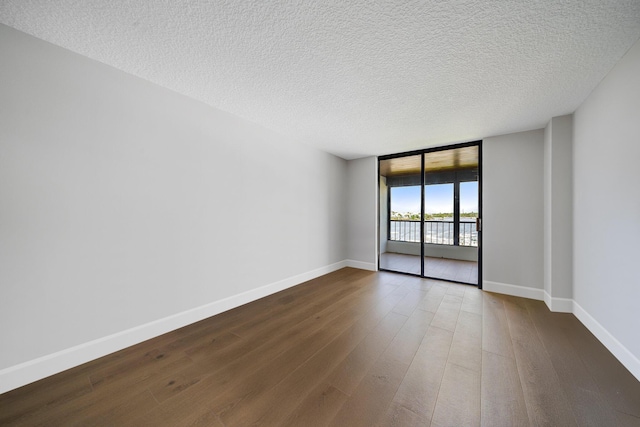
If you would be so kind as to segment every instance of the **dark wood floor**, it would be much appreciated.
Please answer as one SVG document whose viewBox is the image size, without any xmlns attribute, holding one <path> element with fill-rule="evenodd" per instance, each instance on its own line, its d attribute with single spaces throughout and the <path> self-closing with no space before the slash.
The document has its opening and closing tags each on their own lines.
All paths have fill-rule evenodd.
<svg viewBox="0 0 640 427">
<path fill-rule="evenodd" d="M 570 314 L 550 313 L 542 302 L 482 292 L 473 287 L 393 274 L 344 269 L 5 394 L 0 395 L 0 425 L 245 426 L 249 425 L 286 426 L 475 426 L 519 426 L 538 425 L 561 426 L 640 426 L 640 383 Z"/>
<path fill-rule="evenodd" d="M 473 261 L 467 261 L 443 258 L 425 257 L 425 264 L 424 276 L 432 278 L 474 284 L 478 284 L 478 263 Z M 421 275 L 420 256 L 394 253 L 387 252 L 380 255 L 380 268 L 400 272 Z"/>
</svg>

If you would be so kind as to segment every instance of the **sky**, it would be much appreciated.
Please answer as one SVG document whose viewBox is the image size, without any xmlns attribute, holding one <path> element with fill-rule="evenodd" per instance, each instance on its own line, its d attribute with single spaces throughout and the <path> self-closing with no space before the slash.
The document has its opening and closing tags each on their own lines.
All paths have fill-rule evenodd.
<svg viewBox="0 0 640 427">
<path fill-rule="evenodd" d="M 425 213 L 453 213 L 453 184 L 425 185 Z M 391 210 L 397 212 L 404 213 L 408 212 L 420 214 L 420 186 L 411 186 L 407 187 L 391 187 Z M 478 189 L 477 182 L 465 182 L 460 184 L 460 207 L 462 213 L 478 211 L 477 195 Z"/>
</svg>

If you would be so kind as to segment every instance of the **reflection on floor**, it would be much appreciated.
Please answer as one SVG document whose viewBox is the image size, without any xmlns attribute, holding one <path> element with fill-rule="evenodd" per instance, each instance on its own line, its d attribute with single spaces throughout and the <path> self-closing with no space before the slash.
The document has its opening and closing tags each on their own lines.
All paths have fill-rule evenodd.
<svg viewBox="0 0 640 427">
<path fill-rule="evenodd" d="M 478 284 L 478 271 L 477 262 L 457 260 L 442 258 L 425 257 L 425 276 L 435 278 L 460 282 Z M 392 253 L 383 253 L 380 257 L 380 268 L 400 272 L 416 274 L 420 275 L 420 256 Z"/>
</svg>

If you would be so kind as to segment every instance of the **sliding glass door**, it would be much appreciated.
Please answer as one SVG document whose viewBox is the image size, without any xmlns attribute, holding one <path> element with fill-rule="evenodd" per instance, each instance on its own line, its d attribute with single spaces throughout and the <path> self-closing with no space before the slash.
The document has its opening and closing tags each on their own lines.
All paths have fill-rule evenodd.
<svg viewBox="0 0 640 427">
<path fill-rule="evenodd" d="M 380 170 L 385 172 L 380 174 L 380 182 L 381 208 L 381 219 L 384 215 L 385 221 L 381 221 L 380 250 L 386 255 L 380 258 L 380 268 L 387 270 L 418 275 L 422 275 L 421 252 L 420 246 L 422 229 L 421 218 L 422 193 L 420 172 L 422 167 L 422 155 L 415 155 L 379 161 Z"/>
<path fill-rule="evenodd" d="M 379 263 L 380 269 L 431 278 L 473 284 L 478 284 L 481 257 L 479 249 L 481 240 L 479 231 L 481 175 L 480 154 L 480 142 L 396 155 L 379 157 L 380 205 L 380 230 Z"/>
</svg>

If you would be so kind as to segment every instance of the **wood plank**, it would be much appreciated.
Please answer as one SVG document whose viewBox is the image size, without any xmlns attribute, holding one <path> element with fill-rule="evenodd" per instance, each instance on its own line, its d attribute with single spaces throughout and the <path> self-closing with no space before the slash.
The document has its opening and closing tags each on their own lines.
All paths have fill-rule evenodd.
<svg viewBox="0 0 640 427">
<path fill-rule="evenodd" d="M 87 375 L 83 373 L 78 375 L 68 371 L 25 386 L 0 396 L 0 425 L 7 425 L 11 423 L 19 423 L 26 417 L 41 413 L 45 414 L 60 405 L 64 404 L 88 393 L 92 392 L 93 389 Z"/>
<path fill-rule="evenodd" d="M 544 303 L 540 301 L 526 300 L 525 304 L 533 320 L 542 342 L 558 375 L 564 391 L 571 405 L 579 426 L 594 426 L 613 425 L 617 423 L 614 409 L 600 392 L 599 388 L 575 349 L 568 340 L 563 328 L 558 328 L 558 324 L 563 324 L 573 314 L 561 313 L 551 313 Z"/>
<path fill-rule="evenodd" d="M 519 375 L 515 359 L 498 355 L 487 351 L 483 351 L 481 389 L 481 425 L 485 427 L 524 427 L 530 425 Z"/>
<path fill-rule="evenodd" d="M 280 310 L 263 311 L 260 315 L 255 315 L 249 320 L 240 325 L 229 328 L 229 332 L 244 338 L 252 337 L 258 335 L 263 334 L 263 329 L 270 328 L 270 333 L 273 329 L 272 322 L 264 322 L 268 319 L 274 319 L 291 318 L 294 322 L 308 317 L 309 313 L 308 306 L 301 301 L 292 300 L 287 300 L 286 305 L 281 306 Z M 361 287 L 355 284 L 350 284 L 344 281 L 344 287 L 339 287 L 333 286 L 314 296 L 314 300 L 311 305 L 318 308 L 323 309 L 340 300 L 344 297 L 358 291 Z"/>
<path fill-rule="evenodd" d="M 363 339 L 356 347 L 332 372 L 326 380 L 339 390 L 348 395 L 352 393 L 370 368 L 375 362 L 379 356 L 386 348 L 407 320 L 407 317 L 396 313 L 390 313 L 388 316 L 393 320 L 388 323 L 377 328 Z"/>
<path fill-rule="evenodd" d="M 174 406 L 170 408 L 160 405 L 149 411 L 144 412 L 139 410 L 135 411 L 125 420 L 117 425 L 125 427 L 154 426 L 167 426 L 178 427 L 185 426 L 220 427 L 224 426 L 215 412 L 209 408 L 206 395 L 196 395 L 192 401 L 182 407 L 178 406 Z"/>
<path fill-rule="evenodd" d="M 436 313 L 448 288 L 448 286 L 442 284 L 442 282 L 436 282 L 427 293 L 423 300 L 418 304 L 417 308 L 422 310 L 431 312 Z"/>
<path fill-rule="evenodd" d="M 394 308 L 393 311 L 399 314 L 405 315 L 407 317 L 411 315 L 421 301 L 426 296 L 427 292 L 420 290 L 415 290 L 411 289 L 398 303 Z"/>
<path fill-rule="evenodd" d="M 602 395 L 617 412 L 630 415 L 640 419 L 640 383 L 611 353 L 603 344 L 574 317 L 564 318 L 564 323 L 559 325 L 565 332 L 566 338 L 574 348 L 580 359 L 595 382 Z"/>
<path fill-rule="evenodd" d="M 432 312 L 426 312 L 418 310 L 410 316 L 385 350 L 382 356 L 405 363 L 410 364 L 421 344 L 434 316 Z"/>
<path fill-rule="evenodd" d="M 482 337 L 482 319 L 480 315 L 460 310 L 452 340 L 445 370 L 440 387 L 432 420 L 432 425 L 463 425 L 467 426 L 480 425 L 481 399 L 482 353 L 481 349 Z"/>
<path fill-rule="evenodd" d="M 448 284 L 448 288 L 446 294 L 448 295 L 452 295 L 460 297 L 464 297 L 466 286 L 464 285 L 457 284 L 453 283 L 449 283 L 451 284 Z"/>
<path fill-rule="evenodd" d="M 390 298 L 384 301 L 384 305 L 368 312 L 353 325 L 320 350 L 300 366 L 294 370 L 267 392 L 259 394 L 253 399 L 245 399 L 241 408 L 235 407 L 224 413 L 224 422 L 235 425 L 251 425 L 256 423 L 264 425 L 279 425 L 299 404 L 309 391 L 314 389 L 339 363 L 343 361 L 354 348 L 375 328 L 393 328 L 398 321 L 399 317 L 387 315 L 396 304 L 396 300 Z"/>
<path fill-rule="evenodd" d="M 464 311 L 481 315 L 483 314 L 483 291 L 473 286 L 465 286 L 465 291 L 461 307 L 461 310 Z"/>
<path fill-rule="evenodd" d="M 39 426 L 62 425 L 111 425 L 124 422 L 134 411 L 146 412 L 159 405 L 147 389 L 140 392 L 127 393 L 126 391 L 115 392 L 107 386 L 102 390 L 83 395 L 78 398 L 56 407 L 49 411 L 30 414 L 22 420 L 22 425 Z"/>
<path fill-rule="evenodd" d="M 343 405 L 329 425 L 334 426 L 349 426 L 354 427 L 375 425 L 380 417 L 384 415 L 406 373 L 409 365 L 386 357 L 381 357 L 367 373 L 356 389 Z"/>
<path fill-rule="evenodd" d="M 146 390 L 139 393 L 127 396 L 127 398 L 119 399 L 119 403 L 115 405 L 104 396 L 99 399 L 92 400 L 89 406 L 83 407 L 82 411 L 58 413 L 59 417 L 44 420 L 43 425 L 49 426 L 58 424 L 61 425 L 80 425 L 84 426 L 97 425 L 116 425 L 124 423 L 130 417 L 132 412 L 137 411 L 146 412 L 152 408 L 157 407 L 157 403 L 149 391 Z"/>
<path fill-rule="evenodd" d="M 432 424 L 429 419 L 424 418 L 405 407 L 393 401 L 391 404 L 385 415 L 377 422 L 376 426 L 383 427 L 428 427 Z"/>
<path fill-rule="evenodd" d="M 453 336 L 452 332 L 431 326 L 427 331 L 409 368 L 393 399 L 392 403 L 406 408 L 425 420 L 431 420 L 437 399 L 438 393 L 444 372 L 449 351 Z M 393 419 L 393 414 L 386 413 L 385 419 Z"/>
<path fill-rule="evenodd" d="M 200 366 L 192 362 L 181 369 L 168 369 L 168 373 L 159 378 L 150 384 L 148 389 L 159 404 L 174 396 L 193 386 L 209 376 L 210 374 Z"/>
<path fill-rule="evenodd" d="M 434 281 L 418 277 L 406 276 L 405 279 L 401 282 L 401 286 L 407 287 L 408 289 L 426 292 L 430 290 L 433 285 Z"/>
<path fill-rule="evenodd" d="M 346 425 L 353 426 L 357 425 L 370 426 L 374 424 L 385 415 L 387 408 L 391 403 L 428 329 L 433 315 L 417 309 L 406 322 L 374 365 L 360 382 L 331 423 L 333 425 Z"/>
<path fill-rule="evenodd" d="M 486 351 L 506 357 L 515 358 L 510 334 L 502 297 L 497 294 L 487 292 L 483 292 L 483 317 L 482 340 L 482 349 Z"/>
<path fill-rule="evenodd" d="M 530 422 L 535 425 L 550 425 L 577 426 L 576 420 L 556 372 L 550 359 L 538 337 L 534 324 L 522 302 L 515 298 L 509 297 L 504 300 L 505 310 L 512 338 L 513 346 Z"/>
<path fill-rule="evenodd" d="M 480 373 L 482 369 L 482 352 L 481 348 L 482 340 L 482 316 L 477 314 L 461 311 L 458 318 L 448 358 L 448 363 L 452 363 Z"/>
<path fill-rule="evenodd" d="M 220 417 L 223 423 L 227 423 L 226 419 L 234 417 L 234 408 L 238 405 L 248 404 L 274 386 L 288 374 L 299 366 L 332 340 L 335 336 L 349 327 L 353 322 L 352 316 L 347 313 L 338 317 L 332 322 L 310 334 L 288 343 L 282 343 L 284 350 L 280 352 L 274 357 L 269 357 L 261 360 L 258 353 L 253 359 L 243 361 L 231 370 L 226 368 L 215 373 L 195 386 L 177 396 L 178 400 L 189 400 L 193 394 L 202 393 L 209 396 L 208 404 Z M 166 402 L 170 404 L 176 399 L 170 399 Z M 203 387 L 196 388 L 201 383 Z"/>
<path fill-rule="evenodd" d="M 448 330 L 453 332 L 455 329 L 462 302 L 462 297 L 453 295 L 445 294 L 440 304 L 432 321 L 432 326 Z"/>
<path fill-rule="evenodd" d="M 280 424 L 283 426 L 297 427 L 302 426 L 327 426 L 348 398 L 348 396 L 327 382 L 322 382 L 310 392 L 287 418 Z"/>
<path fill-rule="evenodd" d="M 238 412 L 233 409 L 239 404 L 249 405 L 266 392 L 331 341 L 339 334 L 346 330 L 371 308 L 372 304 L 364 298 L 354 300 L 348 310 L 340 312 L 328 321 L 318 316 L 314 328 L 306 328 L 314 333 L 300 336 L 298 340 L 282 341 L 284 351 L 278 354 L 276 358 L 265 358 L 264 352 L 259 354 L 252 364 L 258 367 L 252 373 L 230 383 L 230 376 L 228 371 L 223 371 L 219 375 L 215 374 L 208 378 L 210 390 L 215 390 L 211 399 L 210 404 L 218 414 L 224 423 L 232 422 Z M 383 296 L 371 289 L 367 291 L 371 300 L 377 300 Z M 349 301 L 349 297 L 344 297 L 345 303 Z M 228 383 L 225 389 L 220 387 Z"/>
<path fill-rule="evenodd" d="M 353 315 L 370 306 L 365 298 L 361 301 L 356 298 L 344 297 L 341 303 L 332 305 L 319 314 L 296 326 L 294 334 L 286 335 L 286 339 L 267 342 L 268 346 L 263 346 L 245 354 L 236 353 L 234 358 L 226 365 L 204 365 L 211 374 L 198 383 L 174 397 L 163 402 L 165 410 L 188 411 L 197 411 L 202 402 L 217 413 L 224 423 L 225 413 L 233 414 L 235 406 L 255 398 L 273 386 L 289 372 L 333 339 L 337 333 L 347 328 L 358 318 Z M 382 296 L 377 294 L 374 287 L 366 292 L 373 300 Z M 352 308 L 351 312 L 345 308 Z"/>
<path fill-rule="evenodd" d="M 616 426 L 621 427 L 636 427 L 640 426 L 640 418 L 633 415 L 616 411 Z"/>
<path fill-rule="evenodd" d="M 480 373 L 457 365 L 452 363 L 447 363 L 438 395 L 431 424 L 433 426 L 480 426 L 481 396 L 481 377 Z"/>
</svg>

